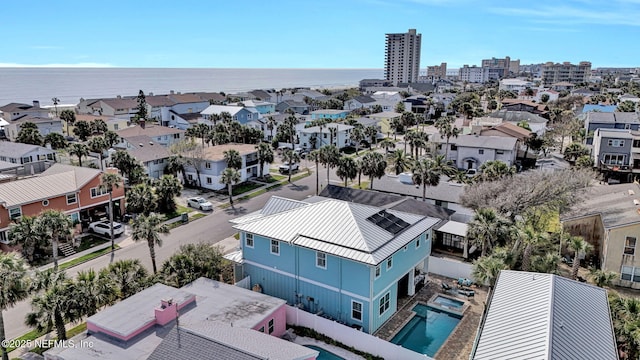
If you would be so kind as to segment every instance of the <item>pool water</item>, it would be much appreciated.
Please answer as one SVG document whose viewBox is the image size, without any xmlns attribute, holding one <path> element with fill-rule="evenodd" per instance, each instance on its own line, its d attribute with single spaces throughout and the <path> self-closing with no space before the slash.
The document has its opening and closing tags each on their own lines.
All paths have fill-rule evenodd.
<svg viewBox="0 0 640 360">
<path fill-rule="evenodd" d="M 451 314 L 434 309 L 422 304 L 418 304 L 413 309 L 416 314 L 394 337 L 391 342 L 416 352 L 430 356 L 434 356 L 435 354 L 444 343 L 460 321 L 461 318 Z"/>
<path fill-rule="evenodd" d="M 464 302 L 457 300 L 448 298 L 448 297 L 439 296 L 433 300 L 434 303 L 447 306 L 456 309 L 460 309 L 464 306 Z"/>
<path fill-rule="evenodd" d="M 343 360 L 345 359 L 332 353 L 320 347 L 312 345 L 304 345 L 305 347 L 310 348 L 319 352 L 319 354 L 316 360 Z"/>
</svg>

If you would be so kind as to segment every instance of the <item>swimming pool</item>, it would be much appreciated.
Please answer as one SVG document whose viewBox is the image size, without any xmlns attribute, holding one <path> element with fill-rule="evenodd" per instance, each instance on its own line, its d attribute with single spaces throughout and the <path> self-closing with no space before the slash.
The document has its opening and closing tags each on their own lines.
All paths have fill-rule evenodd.
<svg viewBox="0 0 640 360">
<path fill-rule="evenodd" d="M 416 314 L 393 338 L 391 342 L 416 352 L 430 356 L 434 356 L 435 354 L 444 343 L 460 321 L 461 317 L 453 314 L 434 309 L 422 304 L 418 304 L 412 309 Z"/>
<path fill-rule="evenodd" d="M 320 347 L 312 345 L 304 345 L 305 347 L 310 348 L 319 352 L 319 354 L 316 360 L 344 360 L 344 358 L 338 356 Z"/>
<path fill-rule="evenodd" d="M 444 312 L 451 313 L 460 317 L 464 314 L 464 312 L 469 305 L 465 302 L 447 295 L 439 294 L 435 294 L 426 304 L 431 308 L 436 309 Z"/>
<path fill-rule="evenodd" d="M 457 309 L 461 309 L 464 305 L 463 301 L 453 299 L 439 295 L 433 300 L 434 303 L 446 306 Z"/>
</svg>

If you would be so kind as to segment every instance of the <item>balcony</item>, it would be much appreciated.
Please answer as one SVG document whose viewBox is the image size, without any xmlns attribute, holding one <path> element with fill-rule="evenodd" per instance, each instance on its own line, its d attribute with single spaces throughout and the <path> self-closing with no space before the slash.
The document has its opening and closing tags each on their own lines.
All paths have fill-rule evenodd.
<svg viewBox="0 0 640 360">
<path fill-rule="evenodd" d="M 259 161 L 258 159 L 251 160 L 247 159 L 246 163 L 246 167 L 247 167 L 251 166 L 256 165 L 260 162 Z"/>
</svg>

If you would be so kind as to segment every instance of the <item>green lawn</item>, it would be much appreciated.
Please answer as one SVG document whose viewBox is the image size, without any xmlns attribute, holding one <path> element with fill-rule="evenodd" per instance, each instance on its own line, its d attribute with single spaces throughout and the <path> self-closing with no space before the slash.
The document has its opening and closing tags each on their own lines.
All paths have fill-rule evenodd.
<svg viewBox="0 0 640 360">
<path fill-rule="evenodd" d="M 207 214 L 202 213 L 199 213 L 195 214 L 189 218 L 190 221 L 194 220 L 207 216 Z"/>
<path fill-rule="evenodd" d="M 72 267 L 109 253 L 112 251 L 110 245 L 109 247 L 99 250 L 93 252 L 64 263 L 60 264 L 58 268 L 60 271 L 65 270 Z M 116 251 L 119 247 L 116 243 L 115 247 Z"/>
<path fill-rule="evenodd" d="M 21 340 L 32 340 L 32 341 L 46 334 L 46 332 L 38 332 L 37 330 L 33 330 L 29 332 L 15 339 L 14 339 L 16 343 L 21 343 Z M 8 354 L 16 349 L 15 347 L 8 347 L 9 348 L 6 348 Z"/>
<path fill-rule="evenodd" d="M 80 252 L 101 244 L 108 242 L 110 242 L 110 239 L 107 239 L 93 235 L 89 235 L 82 238 L 80 245 L 77 249 L 76 247 L 76 252 Z"/>
<path fill-rule="evenodd" d="M 256 183 L 250 182 L 247 182 L 234 186 L 232 192 L 234 197 L 235 196 L 236 196 L 263 186 L 264 185 Z"/>
<path fill-rule="evenodd" d="M 87 330 L 87 326 L 86 322 L 78 325 L 66 331 L 67 339 L 70 339 L 75 336 Z M 40 355 L 47 350 L 49 350 L 49 348 L 36 347 L 33 349 L 29 351 L 35 353 L 36 353 Z M 51 340 L 57 340 L 57 337 L 55 337 Z"/>
<path fill-rule="evenodd" d="M 353 188 L 360 189 L 364 189 L 368 190 L 370 182 L 368 181 L 361 181 L 361 185 L 362 186 L 358 187 L 357 180 L 355 183 L 350 186 Z"/>
<path fill-rule="evenodd" d="M 184 213 L 188 213 L 193 210 L 189 208 L 184 206 L 178 205 L 176 205 L 176 209 L 175 211 L 170 213 L 164 214 L 165 220 L 173 219 L 174 218 L 179 216 Z"/>
</svg>

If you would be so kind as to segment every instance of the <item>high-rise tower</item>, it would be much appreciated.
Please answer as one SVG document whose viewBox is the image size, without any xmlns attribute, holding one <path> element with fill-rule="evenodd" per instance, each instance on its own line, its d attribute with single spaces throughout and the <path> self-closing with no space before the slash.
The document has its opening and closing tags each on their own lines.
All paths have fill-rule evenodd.
<svg viewBox="0 0 640 360">
<path fill-rule="evenodd" d="M 385 57 L 385 79 L 396 85 L 399 83 L 414 83 L 418 81 L 420 65 L 421 39 L 421 34 L 417 34 L 416 29 L 409 29 L 407 33 L 402 33 L 386 34 Z"/>
</svg>

